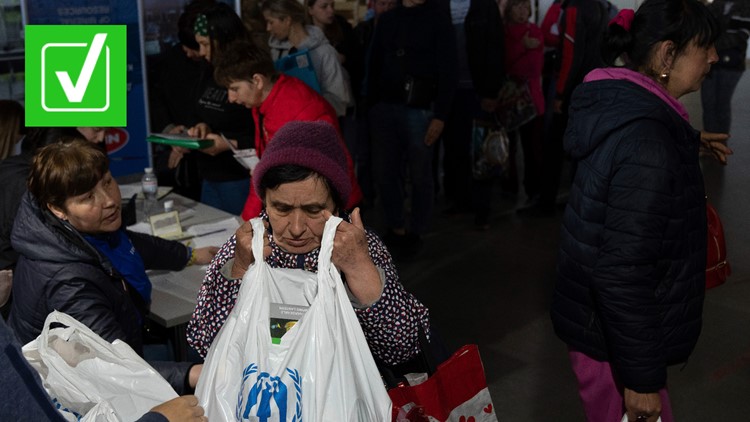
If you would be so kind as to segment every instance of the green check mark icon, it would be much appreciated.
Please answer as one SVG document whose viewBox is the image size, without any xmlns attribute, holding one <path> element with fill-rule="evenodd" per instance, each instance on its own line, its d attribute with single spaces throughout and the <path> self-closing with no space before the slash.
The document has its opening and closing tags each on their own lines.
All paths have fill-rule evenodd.
<svg viewBox="0 0 750 422">
<path fill-rule="evenodd" d="M 105 33 L 96 33 L 85 59 L 81 72 L 75 85 L 73 84 L 68 71 L 56 71 L 55 73 L 59 80 L 66 96 L 69 102 L 74 103 L 80 103 L 89 85 L 94 69 L 102 51 L 107 34 Z"/>
</svg>

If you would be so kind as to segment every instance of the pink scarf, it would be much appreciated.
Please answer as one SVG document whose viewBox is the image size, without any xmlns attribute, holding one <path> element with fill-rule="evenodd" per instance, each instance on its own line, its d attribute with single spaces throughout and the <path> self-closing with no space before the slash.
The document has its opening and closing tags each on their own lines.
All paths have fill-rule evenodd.
<svg viewBox="0 0 750 422">
<path fill-rule="evenodd" d="M 592 71 L 584 78 L 584 82 L 588 82 L 602 80 L 608 80 L 612 79 L 629 81 L 646 89 L 673 108 L 677 113 L 687 121 L 689 121 L 689 115 L 683 104 L 669 94 L 667 90 L 654 80 L 639 72 L 624 68 L 599 68 Z"/>
</svg>

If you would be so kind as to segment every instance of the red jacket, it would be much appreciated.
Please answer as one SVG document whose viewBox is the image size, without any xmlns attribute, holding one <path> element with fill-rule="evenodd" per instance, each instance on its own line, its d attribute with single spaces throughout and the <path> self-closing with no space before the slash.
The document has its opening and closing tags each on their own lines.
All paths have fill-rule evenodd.
<svg viewBox="0 0 750 422">
<path fill-rule="evenodd" d="M 274 84 L 269 95 L 260 106 L 252 109 L 255 126 L 255 146 L 258 157 L 261 158 L 266 147 L 278 129 L 288 122 L 293 121 L 324 121 L 332 124 L 341 135 L 337 116 L 335 111 L 325 98 L 310 88 L 299 79 L 281 74 Z M 346 153 L 348 171 L 352 186 L 352 190 L 349 200 L 346 205 L 347 210 L 352 208 L 362 199 L 362 193 L 358 185 L 354 169 L 354 164 L 341 136 L 341 141 Z M 250 192 L 241 215 L 244 220 L 248 220 L 259 215 L 262 208 L 262 201 L 255 192 L 252 182 Z"/>
</svg>

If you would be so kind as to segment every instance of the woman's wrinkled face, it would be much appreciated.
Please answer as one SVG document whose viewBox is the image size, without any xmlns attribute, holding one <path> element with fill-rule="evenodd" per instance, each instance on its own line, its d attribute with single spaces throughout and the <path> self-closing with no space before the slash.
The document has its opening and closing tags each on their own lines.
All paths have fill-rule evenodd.
<svg viewBox="0 0 750 422">
<path fill-rule="evenodd" d="M 313 5 L 308 8 L 308 12 L 312 19 L 313 24 L 317 26 L 323 26 L 331 24 L 334 22 L 334 16 L 335 12 L 334 7 L 334 0 L 317 0 Z"/>
<path fill-rule="evenodd" d="M 312 251 L 320 246 L 326 220 L 322 213 L 324 209 L 334 214 L 335 206 L 325 182 L 319 177 L 313 176 L 301 181 L 280 184 L 275 190 L 268 189 L 265 193 L 265 208 L 268 215 L 275 242 L 285 251 L 296 254 L 304 254 Z"/>
<path fill-rule="evenodd" d="M 277 17 L 273 16 L 271 12 L 265 10 L 263 13 L 266 24 L 266 29 L 271 36 L 279 40 L 286 40 L 289 36 L 290 31 L 291 27 L 291 19 L 289 16 L 283 17 Z"/>
<path fill-rule="evenodd" d="M 676 56 L 669 72 L 669 77 L 666 88 L 675 98 L 679 98 L 687 93 L 694 92 L 700 89 L 702 82 L 711 69 L 711 65 L 718 61 L 718 56 L 715 47 L 712 45 L 708 47 L 700 47 L 695 42 L 691 42 L 685 50 L 680 55 Z"/>
<path fill-rule="evenodd" d="M 62 209 L 49 205 L 50 210 L 59 218 L 67 221 L 80 232 L 90 234 L 110 233 L 119 229 L 121 225 L 121 196 L 119 186 L 108 171 L 93 189 L 83 194 L 66 199 Z"/>
<path fill-rule="evenodd" d="M 195 34 L 195 39 L 199 46 L 198 54 L 206 60 L 210 62 L 211 58 L 211 42 L 210 37 L 197 34 Z"/>
</svg>

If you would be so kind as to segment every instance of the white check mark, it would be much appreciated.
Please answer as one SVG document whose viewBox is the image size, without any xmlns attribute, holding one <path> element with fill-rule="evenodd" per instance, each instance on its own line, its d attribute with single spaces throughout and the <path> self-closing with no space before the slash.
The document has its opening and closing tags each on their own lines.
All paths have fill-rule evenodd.
<svg viewBox="0 0 750 422">
<path fill-rule="evenodd" d="M 85 59 L 81 72 L 75 85 L 72 82 L 68 71 L 57 71 L 55 72 L 61 84 L 68 101 L 72 103 L 80 103 L 86 91 L 92 76 L 96 63 L 100 56 L 107 34 L 105 33 L 99 33 L 95 35 Z"/>
</svg>

